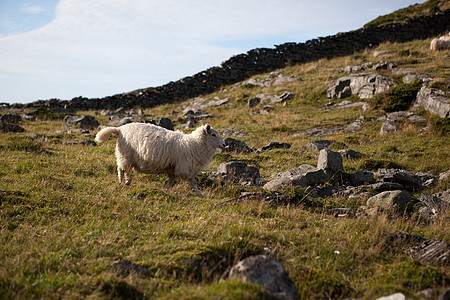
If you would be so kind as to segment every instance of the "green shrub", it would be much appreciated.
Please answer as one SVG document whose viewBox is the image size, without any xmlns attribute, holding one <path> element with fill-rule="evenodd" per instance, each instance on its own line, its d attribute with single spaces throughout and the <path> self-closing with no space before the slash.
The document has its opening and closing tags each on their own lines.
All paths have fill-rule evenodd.
<svg viewBox="0 0 450 300">
<path fill-rule="evenodd" d="M 448 136 L 450 131 L 450 119 L 448 118 L 440 118 L 436 116 L 433 116 L 431 120 L 432 128 L 433 133 L 439 136 Z"/>
<path fill-rule="evenodd" d="M 67 115 L 64 113 L 57 113 L 49 110 L 49 109 L 43 107 L 39 107 L 33 112 L 29 114 L 41 120 L 62 120 Z"/>
<path fill-rule="evenodd" d="M 387 112 L 392 112 L 406 110 L 410 107 L 414 100 L 416 99 L 417 93 L 420 89 L 423 83 L 419 80 L 417 80 L 412 83 L 408 84 L 401 84 L 393 88 L 387 93 L 387 97 L 384 100 L 384 104 L 382 108 Z"/>
</svg>

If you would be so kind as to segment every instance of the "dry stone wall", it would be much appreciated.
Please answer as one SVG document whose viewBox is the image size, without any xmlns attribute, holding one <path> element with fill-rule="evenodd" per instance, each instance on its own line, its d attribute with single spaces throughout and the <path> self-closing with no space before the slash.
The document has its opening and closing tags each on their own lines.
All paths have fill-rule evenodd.
<svg viewBox="0 0 450 300">
<path fill-rule="evenodd" d="M 16 104 L 12 106 L 19 108 L 48 107 L 53 110 L 68 111 L 109 109 L 141 107 L 146 108 L 161 104 L 181 101 L 204 94 L 213 92 L 224 85 L 231 84 L 244 80 L 251 76 L 284 67 L 290 64 L 295 64 L 313 61 L 323 58 L 329 58 L 350 55 L 356 52 L 375 47 L 384 42 L 404 42 L 416 39 L 423 39 L 433 37 L 450 31 L 450 9 L 445 11 L 431 15 L 413 18 L 401 23 L 394 23 L 372 27 L 364 28 L 331 36 L 313 39 L 303 43 L 287 43 L 270 48 L 261 48 L 252 50 L 244 54 L 234 56 L 222 63 L 220 67 L 214 67 L 188 77 L 154 88 L 148 88 L 101 98 L 90 99 L 82 97 L 75 98 L 69 101 L 65 100 L 39 100 L 26 105 Z"/>
</svg>

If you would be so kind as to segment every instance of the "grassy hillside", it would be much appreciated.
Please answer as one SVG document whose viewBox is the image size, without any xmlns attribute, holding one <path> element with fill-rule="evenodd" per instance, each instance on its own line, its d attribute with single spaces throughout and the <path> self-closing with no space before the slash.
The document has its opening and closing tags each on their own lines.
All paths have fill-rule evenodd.
<svg viewBox="0 0 450 300">
<path fill-rule="evenodd" d="M 381 16 L 366 24 L 364 27 L 381 25 L 393 22 L 400 22 L 404 21 L 408 18 L 431 14 L 441 11 L 443 11 L 450 8 L 450 2 L 447 0 L 429 0 L 423 3 L 411 5 L 405 8 L 396 11 L 390 14 Z"/>
<path fill-rule="evenodd" d="M 164 193 L 165 175 L 135 174 L 131 186 L 119 186 L 115 168 L 114 139 L 96 147 L 71 142 L 93 140 L 95 133 L 54 133 L 65 128 L 59 115 L 42 116 L 36 121 L 24 121 L 25 133 L 0 134 L 0 213 L 1 217 L 0 244 L 0 298 L 88 298 L 211 299 L 260 299 L 267 295 L 257 286 L 231 280 L 219 281 L 221 274 L 239 260 L 254 254 L 270 253 L 283 264 L 304 299 L 337 299 L 349 297 L 368 299 L 399 292 L 413 297 L 416 292 L 429 288 L 442 289 L 450 286 L 449 266 L 432 266 L 418 262 L 402 252 L 390 251 L 384 247 L 385 235 L 403 233 L 415 234 L 428 239 L 440 238 L 450 242 L 449 213 L 430 223 L 419 222 L 414 218 L 381 214 L 376 217 L 351 219 L 334 218 L 325 214 L 329 208 L 341 207 L 360 208 L 367 199 L 331 198 L 307 198 L 302 188 L 283 191 L 293 200 L 288 204 L 267 204 L 256 201 L 221 207 L 215 206 L 220 202 L 239 196 L 242 191 L 262 191 L 261 187 L 217 184 L 200 174 L 199 185 L 206 198 L 200 200 L 185 182 Z M 449 52 L 429 52 L 429 40 L 400 44 L 383 44 L 374 50 L 390 50 L 384 57 L 374 57 L 372 51 L 345 57 L 288 67 L 279 71 L 283 74 L 294 76 L 303 80 L 276 86 L 264 87 L 248 84 L 238 87 L 228 86 L 204 98 L 208 100 L 230 98 L 229 104 L 207 109 L 211 116 L 207 121 L 220 131 L 231 128 L 246 134 L 240 140 L 259 148 L 273 141 L 291 143 L 291 149 L 279 149 L 257 154 L 218 153 L 206 170 L 215 171 L 220 162 L 241 160 L 260 168 L 262 179 L 268 180 L 271 173 L 285 171 L 304 163 L 317 165 L 317 153 L 305 151 L 301 146 L 316 139 L 292 134 L 314 127 L 346 126 L 361 115 L 361 108 L 323 110 L 328 100 L 325 93 L 328 82 L 343 75 L 342 70 L 345 66 L 387 60 L 405 68 L 413 68 L 416 74 L 426 73 L 436 79 L 440 88 L 447 89 L 450 66 Z M 450 169 L 448 123 L 420 109 L 417 113 L 425 119 L 420 122 L 403 122 L 400 131 L 386 136 L 379 136 L 381 122 L 376 118 L 383 115 L 379 99 L 368 99 L 373 107 L 365 112 L 362 130 L 352 133 L 339 133 L 328 137 L 366 155 L 361 159 L 344 161 L 345 172 L 351 173 L 357 170 L 375 170 L 382 165 L 394 165 L 413 172 L 423 171 L 439 174 Z M 281 95 L 286 90 L 296 95 L 286 106 L 278 104 L 267 114 L 249 114 L 263 107 L 249 108 L 246 101 L 262 92 Z M 144 111 L 147 116 L 172 118 L 176 126 L 186 122 L 180 114 L 185 103 L 158 106 Z M 110 263 L 120 259 L 127 259 L 147 269 L 148 273 L 142 276 L 118 277 Z M 432 193 L 449 189 L 449 182 L 442 182 L 427 192 Z M 399 83 L 402 77 L 387 70 L 378 70 Z M 91 112 L 80 112 L 96 116 L 102 125 L 108 124 L 108 118 Z M 36 139 L 26 136 L 29 131 L 47 136 Z M 254 78 L 265 78 L 267 73 Z"/>
</svg>

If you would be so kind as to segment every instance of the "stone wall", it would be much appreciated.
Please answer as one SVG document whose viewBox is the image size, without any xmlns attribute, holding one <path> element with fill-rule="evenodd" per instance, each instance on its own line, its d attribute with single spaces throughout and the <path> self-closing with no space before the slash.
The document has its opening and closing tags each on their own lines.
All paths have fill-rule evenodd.
<svg viewBox="0 0 450 300">
<path fill-rule="evenodd" d="M 148 88 L 101 98 L 90 99 L 81 97 L 75 98 L 69 101 L 63 100 L 40 100 L 25 105 L 19 104 L 12 105 L 17 108 L 48 107 L 54 110 L 69 110 L 73 111 L 84 110 L 115 109 L 121 107 L 127 108 L 138 107 L 146 108 L 161 104 L 181 101 L 204 94 L 213 92 L 224 85 L 231 84 L 241 81 L 251 76 L 284 67 L 290 64 L 296 64 L 314 61 L 319 59 L 350 55 L 354 53 L 375 47 L 384 42 L 404 42 L 419 39 L 424 39 L 440 35 L 450 31 L 450 9 L 439 13 L 410 19 L 402 23 L 394 23 L 372 27 L 364 28 L 331 36 L 318 38 L 302 43 L 287 43 L 270 48 L 261 48 L 252 50 L 244 54 L 234 56 L 222 63 L 220 67 L 211 68 L 189 77 L 154 88 Z"/>
</svg>

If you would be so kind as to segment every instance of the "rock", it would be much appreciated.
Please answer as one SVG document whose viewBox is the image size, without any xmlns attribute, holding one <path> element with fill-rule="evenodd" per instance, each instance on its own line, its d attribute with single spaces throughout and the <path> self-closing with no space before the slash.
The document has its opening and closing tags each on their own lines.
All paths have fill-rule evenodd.
<svg viewBox="0 0 450 300">
<path fill-rule="evenodd" d="M 343 171 L 343 164 L 342 157 L 339 152 L 335 152 L 328 149 L 323 149 L 319 152 L 319 156 L 317 166 L 318 169 L 322 169 L 329 177 L 333 176 L 337 173 Z"/>
<path fill-rule="evenodd" d="M 384 210 L 391 210 L 397 213 L 401 214 L 406 212 L 409 213 L 411 212 L 415 203 L 416 203 L 410 196 L 406 191 L 400 190 L 394 191 L 388 191 L 382 192 L 372 197 L 367 200 L 367 204 L 368 206 L 380 208 Z"/>
<path fill-rule="evenodd" d="M 288 171 L 276 174 L 274 179 L 266 183 L 263 188 L 267 190 L 273 191 L 277 191 L 285 188 L 297 186 L 305 187 L 318 185 L 326 182 L 328 178 L 324 171 L 316 168 L 306 164 L 300 166 L 292 169 Z"/>
<path fill-rule="evenodd" d="M 423 86 L 417 94 L 416 103 L 424 108 L 431 113 L 437 115 L 441 118 L 450 118 L 450 97 L 449 99 L 450 92 L 445 92 L 434 89 L 428 88 L 430 87 Z"/>
<path fill-rule="evenodd" d="M 415 246 L 414 246 L 407 251 L 413 258 L 418 260 L 423 263 L 431 265 L 440 266 L 445 266 L 449 265 L 450 259 L 450 245 L 446 241 L 439 239 L 435 239 L 431 240 L 426 240 Z"/>
<path fill-rule="evenodd" d="M 22 123 L 22 118 L 19 114 L 13 113 L 5 113 L 7 114 L 0 115 L 0 123 L 9 124 L 13 124 L 18 125 Z"/>
<path fill-rule="evenodd" d="M 404 186 L 398 183 L 388 182 L 378 182 L 368 186 L 368 188 L 370 188 L 377 192 L 391 191 L 396 190 L 404 190 Z"/>
<path fill-rule="evenodd" d="M 78 127 L 82 129 L 88 130 L 92 130 L 98 128 L 100 124 L 99 123 L 95 118 L 91 116 L 79 115 L 74 116 L 70 115 L 66 115 L 63 120 L 63 122 L 66 126 L 71 127 Z"/>
<path fill-rule="evenodd" d="M 450 207 L 450 201 L 443 199 L 445 197 L 442 197 L 442 193 L 437 193 L 433 195 L 432 195 L 424 193 L 419 197 L 420 204 L 422 204 L 428 208 L 428 210 L 422 210 L 421 213 L 423 214 L 427 214 L 429 219 L 432 219 L 438 215 L 445 214 L 446 212 Z"/>
<path fill-rule="evenodd" d="M 350 208 L 335 208 L 327 211 L 328 216 L 329 215 L 333 215 L 335 217 L 344 217 L 351 218 L 355 217 L 356 214 L 354 210 Z"/>
<path fill-rule="evenodd" d="M 219 99 L 217 98 L 214 100 L 212 100 L 204 105 L 204 108 L 215 107 L 221 106 L 229 102 L 230 98 Z"/>
<path fill-rule="evenodd" d="M 248 145 L 244 142 L 231 138 L 225 138 L 224 141 L 227 147 L 222 150 L 225 152 L 232 152 L 248 154 L 256 151 L 256 148 L 253 147 Z"/>
<path fill-rule="evenodd" d="M 388 296 L 384 296 L 376 299 L 377 300 L 408 300 L 411 298 L 407 298 L 403 293 L 396 293 Z"/>
<path fill-rule="evenodd" d="M 0 115 L 0 131 L 6 133 L 12 133 L 23 132 L 26 130 L 25 129 L 18 125 L 22 122 L 22 119 L 19 114 L 8 113 L 6 114 Z"/>
<path fill-rule="evenodd" d="M 450 168 L 448 171 L 440 173 L 439 176 L 439 181 L 441 182 L 446 181 L 450 179 Z"/>
<path fill-rule="evenodd" d="M 380 135 L 387 135 L 392 133 L 398 131 L 398 129 L 394 122 L 390 120 L 386 120 L 386 121 L 382 123 L 380 131 Z"/>
<path fill-rule="evenodd" d="M 246 165 L 246 163 L 238 161 L 230 161 L 232 162 L 223 163 L 217 168 L 217 173 L 223 180 L 233 182 L 239 182 L 246 185 L 258 185 L 262 183 L 262 180 L 260 176 L 259 169 L 255 167 Z"/>
<path fill-rule="evenodd" d="M 409 73 L 404 76 L 402 80 L 404 83 L 408 83 L 408 84 L 413 82 L 417 80 L 421 80 L 422 82 L 426 82 L 431 80 L 430 76 L 426 74 L 420 74 L 416 75 L 412 74 Z"/>
<path fill-rule="evenodd" d="M 339 150 L 338 152 L 341 154 L 342 158 L 349 159 L 358 159 L 363 157 L 365 156 L 361 153 L 350 149 L 346 149 L 344 150 Z"/>
<path fill-rule="evenodd" d="M 273 297 L 277 299 L 296 300 L 301 298 L 295 285 L 282 265 L 282 264 L 272 257 L 267 255 L 258 255 L 256 256 L 252 256 L 240 261 L 229 270 L 225 272 L 222 276 L 223 279 L 230 278 L 235 278 L 244 282 L 249 282 L 260 285 L 263 289 Z"/>
<path fill-rule="evenodd" d="M 257 97 L 254 97 L 248 100 L 248 104 L 249 108 L 252 108 L 256 106 L 261 103 L 261 98 Z"/>
<path fill-rule="evenodd" d="M 337 141 L 331 140 L 316 140 L 318 141 L 313 141 L 309 143 L 302 146 L 302 148 L 304 148 L 309 151 L 316 152 L 314 151 L 319 151 L 328 147 L 332 144 L 336 142 Z"/>
<path fill-rule="evenodd" d="M 282 101 L 287 101 L 293 99 L 295 95 L 291 93 L 287 92 L 284 92 L 280 97 Z"/>
<path fill-rule="evenodd" d="M 197 109 L 195 110 L 187 110 L 183 115 L 184 118 L 189 119 L 201 120 L 202 119 L 209 118 L 210 116 L 208 113 L 201 109 Z"/>
<path fill-rule="evenodd" d="M 258 150 L 257 153 L 262 153 L 269 150 L 276 149 L 288 149 L 292 146 L 291 145 L 287 143 L 272 142 Z"/>
<path fill-rule="evenodd" d="M 392 52 L 389 50 L 378 50 L 380 51 L 375 51 L 373 54 L 374 58 L 375 57 L 391 54 Z"/>
<path fill-rule="evenodd" d="M 349 97 L 352 95 L 352 91 L 350 87 L 351 82 L 351 78 L 345 77 L 336 81 L 329 85 L 326 93 L 328 98 L 338 98 L 340 99 Z"/>
<path fill-rule="evenodd" d="M 353 174 L 352 175 L 350 179 L 352 185 L 357 186 L 365 184 L 370 184 L 375 183 L 374 173 L 367 171 L 358 171 Z"/>
<path fill-rule="evenodd" d="M 242 193 L 239 197 L 224 201 L 217 204 L 216 206 L 226 206 L 253 200 L 259 201 L 263 201 L 266 203 L 270 203 L 274 201 L 277 203 L 284 201 L 286 197 L 283 195 L 277 192 L 270 193 L 250 192 L 244 192 L 246 193 Z"/>
<path fill-rule="evenodd" d="M 392 69 L 396 66 L 391 62 L 381 61 L 372 66 L 373 71 L 374 70 L 388 69 Z"/>
<path fill-rule="evenodd" d="M 139 277 L 143 277 L 149 274 L 148 270 L 142 267 L 135 264 L 128 260 L 119 260 L 111 263 L 111 265 L 113 268 L 117 276 L 122 277 L 127 277 L 131 275 L 136 275 Z"/>
<path fill-rule="evenodd" d="M 362 126 L 362 125 L 364 122 L 364 117 L 362 116 L 356 120 L 348 125 L 348 126 L 344 128 L 344 131 L 353 133 L 357 131 L 361 130 Z"/>
<path fill-rule="evenodd" d="M 423 185 L 419 177 L 406 170 L 394 169 L 379 169 L 376 175 L 377 175 L 378 179 L 385 182 L 389 182 L 398 183 L 405 187 L 409 191 L 420 188 Z"/>
<path fill-rule="evenodd" d="M 150 123 L 151 123 L 158 126 L 162 127 L 166 129 L 171 130 L 173 131 L 174 129 L 173 123 L 172 123 L 171 119 L 167 118 L 160 118 L 150 121 Z"/>
<path fill-rule="evenodd" d="M 111 126 L 117 127 L 130 123 L 132 123 L 134 119 L 133 117 L 129 117 L 115 116 L 111 119 L 112 121 L 108 124 Z"/>
<path fill-rule="evenodd" d="M 346 77 L 343 77 L 332 83 L 328 86 L 327 93 L 327 98 L 344 98 L 348 97 L 352 95 L 356 95 L 362 99 L 371 98 L 376 94 L 385 92 L 395 85 L 392 79 L 379 75 L 371 73 L 367 73 L 363 74 L 352 74 Z"/>
</svg>

